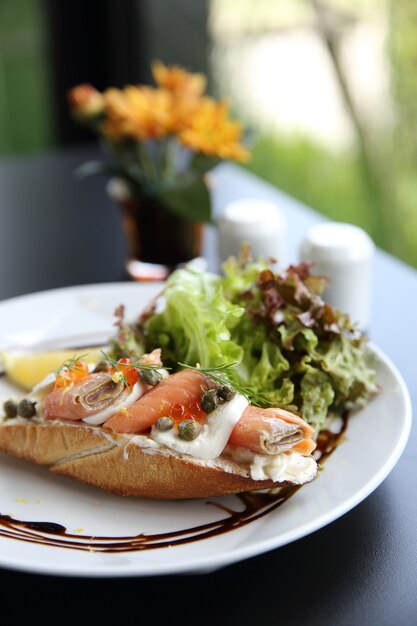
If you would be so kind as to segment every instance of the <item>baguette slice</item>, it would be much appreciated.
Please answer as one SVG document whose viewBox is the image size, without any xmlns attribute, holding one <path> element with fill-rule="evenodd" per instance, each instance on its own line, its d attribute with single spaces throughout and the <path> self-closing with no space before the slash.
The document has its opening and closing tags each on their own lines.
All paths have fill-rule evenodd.
<svg viewBox="0 0 417 626">
<path fill-rule="evenodd" d="M 39 422 L 18 418 L 0 424 L 0 450 L 10 455 L 41 465 L 45 465 L 54 473 L 67 476 L 117 495 L 145 497 L 155 499 L 185 499 L 218 496 L 281 487 L 287 483 L 277 483 L 270 480 L 253 480 L 239 473 L 238 465 L 231 463 L 227 465 L 228 472 L 212 464 L 195 460 L 191 457 L 171 452 L 164 449 L 141 447 L 137 437 L 118 435 L 103 428 L 69 424 L 61 422 Z"/>
</svg>

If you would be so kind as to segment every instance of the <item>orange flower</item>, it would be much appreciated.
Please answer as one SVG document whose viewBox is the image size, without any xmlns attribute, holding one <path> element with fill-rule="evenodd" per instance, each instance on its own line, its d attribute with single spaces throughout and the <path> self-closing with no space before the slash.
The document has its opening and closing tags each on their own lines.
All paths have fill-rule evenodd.
<svg viewBox="0 0 417 626">
<path fill-rule="evenodd" d="M 95 117 L 99 115 L 103 112 L 104 104 L 103 97 L 101 93 L 97 91 L 94 87 L 88 84 L 81 84 L 71 89 L 68 93 L 68 101 L 74 115 L 79 118 L 84 119 Z"/>
<path fill-rule="evenodd" d="M 206 79 L 204 75 L 199 73 L 191 73 L 178 66 L 167 67 L 161 61 L 155 61 L 152 65 L 152 74 L 157 85 L 173 93 L 177 96 L 182 96 L 192 98 L 200 97 L 204 93 L 206 86 Z"/>
<path fill-rule="evenodd" d="M 203 75 L 190 73 L 178 66 L 168 67 L 158 61 L 151 67 L 158 87 L 138 86 L 127 86 L 123 89 L 109 88 L 102 95 L 90 85 L 80 85 L 69 92 L 68 97 L 73 113 L 84 121 L 92 120 L 95 130 L 102 133 L 109 140 L 116 141 L 127 138 L 140 142 L 152 139 L 159 140 L 169 136 L 175 137 L 185 146 L 196 152 L 226 160 L 248 161 L 250 152 L 241 144 L 242 129 L 239 123 L 230 119 L 228 105 L 224 102 L 219 102 L 209 97 L 202 97 L 206 81 Z M 102 113 L 99 127 L 95 117 Z"/>
<path fill-rule="evenodd" d="M 171 123 L 170 125 L 172 133 L 176 134 L 186 127 L 189 117 L 193 115 L 196 106 L 200 100 L 206 86 L 206 79 L 204 75 L 196 73 L 191 73 L 178 66 L 174 66 L 168 67 L 156 60 L 152 65 L 152 71 L 154 79 L 160 89 L 166 90 L 172 95 Z"/>
<path fill-rule="evenodd" d="M 210 98 L 206 97 L 200 100 L 193 114 L 188 121 L 188 126 L 178 134 L 182 143 L 196 152 L 200 152 L 209 156 L 216 156 L 222 159 L 231 159 L 244 162 L 250 159 L 250 152 L 241 144 L 242 130 L 240 123 L 231 120 L 228 116 L 229 106 L 224 102 L 218 102 Z"/>
<path fill-rule="evenodd" d="M 172 124 L 172 96 L 167 90 L 141 86 L 128 86 L 121 90 L 113 88 L 107 90 L 104 94 L 104 99 L 106 111 L 106 119 L 103 125 L 103 133 L 112 139 L 119 139 L 123 137 L 130 137 L 140 140 L 159 139 L 164 137 L 171 132 Z"/>
</svg>

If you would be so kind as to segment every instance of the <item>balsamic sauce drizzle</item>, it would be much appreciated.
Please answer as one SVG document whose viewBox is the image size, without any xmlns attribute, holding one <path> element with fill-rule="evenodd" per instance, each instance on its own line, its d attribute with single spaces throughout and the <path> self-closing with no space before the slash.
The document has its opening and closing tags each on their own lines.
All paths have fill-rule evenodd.
<svg viewBox="0 0 417 626">
<path fill-rule="evenodd" d="M 263 493 L 247 493 L 235 495 L 243 505 L 243 510 L 235 510 L 225 506 L 216 500 L 209 500 L 205 502 L 226 512 L 227 516 L 219 520 L 186 529 L 157 534 L 147 534 L 141 533 L 132 536 L 112 537 L 72 534 L 62 525 L 51 522 L 24 521 L 15 519 L 8 515 L 0 514 L 0 536 L 31 543 L 97 553 L 119 553 L 162 548 L 189 543 L 216 536 L 242 527 L 261 518 L 286 502 L 302 486 L 289 486 L 281 488 L 277 494 Z M 337 447 L 343 438 L 348 424 L 348 414 L 343 416 L 342 430 L 336 434 L 328 430 L 322 431 L 318 437 L 316 459 L 321 465 Z"/>
</svg>

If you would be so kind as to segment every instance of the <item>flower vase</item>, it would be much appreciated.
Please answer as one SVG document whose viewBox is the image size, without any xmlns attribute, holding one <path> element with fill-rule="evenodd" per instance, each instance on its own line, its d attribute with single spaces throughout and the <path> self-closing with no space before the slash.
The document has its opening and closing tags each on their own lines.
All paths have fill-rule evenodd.
<svg viewBox="0 0 417 626">
<path fill-rule="evenodd" d="M 129 261 L 139 261 L 143 264 L 153 264 L 166 266 L 170 270 L 200 255 L 202 240 L 202 224 L 184 218 L 171 210 L 156 196 L 134 196 L 130 193 L 123 181 L 112 179 L 108 186 L 108 192 L 111 198 L 120 206 L 123 230 L 125 234 Z"/>
</svg>

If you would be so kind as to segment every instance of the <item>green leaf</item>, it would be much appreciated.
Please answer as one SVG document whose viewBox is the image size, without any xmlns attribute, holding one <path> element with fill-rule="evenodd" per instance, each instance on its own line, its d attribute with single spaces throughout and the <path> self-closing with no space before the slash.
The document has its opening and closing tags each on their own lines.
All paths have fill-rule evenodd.
<svg viewBox="0 0 417 626">
<path fill-rule="evenodd" d="M 207 186 L 202 178 L 198 179 L 186 184 L 180 184 L 174 187 L 162 189 L 156 192 L 156 195 L 173 211 L 179 215 L 191 221 L 204 222 L 211 222 L 211 198 Z"/>
<path fill-rule="evenodd" d="M 213 169 L 217 165 L 222 161 L 217 157 L 208 156 L 201 153 L 195 153 L 192 158 L 190 169 L 195 173 L 201 175 Z"/>
<path fill-rule="evenodd" d="M 149 345 L 155 345 L 162 347 L 164 363 L 175 365 L 178 361 L 192 365 L 198 363 L 203 367 L 210 367 L 241 361 L 243 349 L 231 340 L 232 329 L 237 325 L 243 312 L 242 308 L 227 301 L 224 297 L 217 276 L 188 269 L 175 271 L 168 280 L 164 291 L 165 307 L 164 311 L 152 315 L 144 324 L 145 337 Z"/>
<path fill-rule="evenodd" d="M 369 357 L 366 337 L 357 332 L 346 315 L 333 310 L 322 302 L 316 292 L 319 283 L 309 280 L 309 274 L 303 266 L 289 268 L 266 284 L 264 280 L 265 265 L 251 263 L 242 256 L 242 260 L 228 261 L 224 266 L 224 277 L 187 269 L 178 270 L 171 275 L 165 288 L 163 308 L 150 314 L 141 325 L 147 351 L 161 346 L 164 360 L 175 367 L 178 361 L 192 365 L 199 364 L 206 368 L 233 364 L 233 383 L 250 388 L 252 397 L 262 398 L 262 406 L 269 403 L 296 411 L 319 431 L 325 427 L 329 416 L 364 405 L 378 390 L 375 368 Z M 312 305 L 321 305 L 313 310 Z"/>
<path fill-rule="evenodd" d="M 303 401 L 302 414 L 304 419 L 314 426 L 318 433 L 325 425 L 328 410 L 334 399 L 335 393 L 328 375 L 320 370 L 310 366 L 303 377 L 301 383 L 301 396 Z"/>
</svg>

